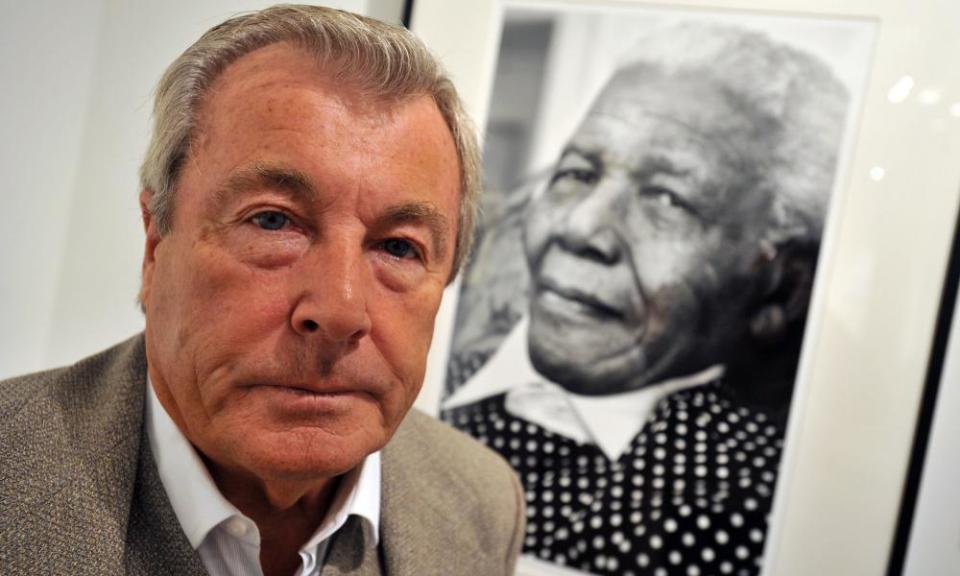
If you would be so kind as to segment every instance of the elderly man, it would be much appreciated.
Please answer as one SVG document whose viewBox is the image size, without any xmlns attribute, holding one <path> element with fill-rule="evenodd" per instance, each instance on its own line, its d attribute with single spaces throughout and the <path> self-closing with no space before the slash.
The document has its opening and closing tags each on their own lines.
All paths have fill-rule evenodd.
<svg viewBox="0 0 960 576">
<path fill-rule="evenodd" d="M 847 101 L 846 92 L 821 62 L 751 31 L 687 23 L 652 32 L 612 77 L 563 151 L 545 187 L 489 230 L 466 283 L 460 323 L 493 317 L 467 346 L 461 338 L 450 374 L 464 383 L 446 402 L 445 418 L 500 451 L 520 474 L 527 492 L 528 520 L 524 551 L 541 559 L 601 574 L 748 574 L 757 573 L 781 448 L 784 422 Z M 491 286 L 490 278 L 516 279 L 501 257 L 517 246 L 522 241 L 529 275 L 525 310 L 514 312 L 500 297 L 502 286 Z M 518 320 L 505 331 L 504 317 Z"/>
<path fill-rule="evenodd" d="M 510 574 L 523 534 L 522 492 L 510 468 L 480 445 L 428 417 L 409 411 L 421 385 L 435 317 L 443 289 L 455 275 L 469 246 L 477 189 L 476 144 L 454 89 L 425 48 L 406 31 L 350 14 L 314 7 L 282 6 L 235 18 L 213 28 L 171 65 L 157 89 L 154 135 L 142 171 L 141 207 L 146 236 L 140 297 L 146 317 L 145 334 L 70 367 L 4 382 L 0 388 L 0 565 L 4 574 L 341 574 Z"/>
</svg>

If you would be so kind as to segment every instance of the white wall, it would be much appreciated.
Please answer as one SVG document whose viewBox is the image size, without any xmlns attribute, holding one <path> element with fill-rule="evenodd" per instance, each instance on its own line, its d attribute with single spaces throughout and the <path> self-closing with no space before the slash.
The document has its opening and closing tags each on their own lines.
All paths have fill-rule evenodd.
<svg viewBox="0 0 960 576">
<path fill-rule="evenodd" d="M 54 309 L 70 203 L 74 191 L 84 139 L 85 113 L 91 101 L 103 3 L 38 0 L 4 8 L 4 18 L 0 19 L 0 158 L 0 205 L 5 216 L 0 227 L 0 377 L 42 367 L 46 358 L 47 339 L 54 326 Z"/>
<path fill-rule="evenodd" d="M 0 21 L 0 170 L 0 204 L 4 218 L 0 227 L 0 378 L 72 362 L 108 346 L 142 329 L 142 318 L 136 306 L 142 239 L 137 201 L 137 169 L 148 140 L 152 91 L 164 68 L 205 30 L 233 14 L 274 4 L 268 0 L 193 0 L 187 3 L 158 0 L 34 0 L 14 3 L 3 0 L 3 17 Z M 320 3 L 385 18 L 400 17 L 403 0 L 328 0 Z"/>
</svg>

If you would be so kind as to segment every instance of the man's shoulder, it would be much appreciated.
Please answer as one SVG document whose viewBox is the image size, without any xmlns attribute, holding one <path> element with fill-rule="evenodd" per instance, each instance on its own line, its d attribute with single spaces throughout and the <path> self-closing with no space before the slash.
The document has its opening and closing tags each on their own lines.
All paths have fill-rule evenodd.
<svg viewBox="0 0 960 576">
<path fill-rule="evenodd" d="M 28 407 L 38 406 L 83 409 L 95 408 L 104 397 L 114 394 L 110 384 L 121 384 L 135 380 L 142 371 L 142 364 L 144 356 L 142 335 L 137 335 L 108 349 L 70 365 L 6 379 L 0 381 L 0 429 L 16 422 L 16 416 Z"/>
<path fill-rule="evenodd" d="M 88 566 L 91 573 L 116 573 L 119 567 L 140 438 L 144 393 L 144 361 L 142 338 L 137 337 L 71 366 L 0 381 L 0 494 L 0 549 L 6 574 L 33 574 L 47 569 L 51 558 L 70 558 L 74 565 Z M 56 559 L 53 566 L 63 565 Z"/>
<path fill-rule="evenodd" d="M 491 493 L 497 491 L 502 495 L 509 495 L 511 486 L 518 484 L 514 471 L 501 456 L 475 439 L 443 422 L 414 409 L 410 411 L 384 454 L 388 461 L 398 460 L 417 469 L 422 483 L 437 483 L 426 488 L 449 491 L 459 490 L 462 505 L 471 500 L 491 506 Z M 508 507 L 516 503 L 506 502 Z"/>
<path fill-rule="evenodd" d="M 386 529 L 399 530 L 416 542 L 412 548 L 433 550 L 436 558 L 453 554 L 456 558 L 451 573 L 511 573 L 522 540 L 524 521 L 523 492 L 515 473 L 501 457 L 472 438 L 427 415 L 412 409 L 388 446 L 383 450 L 385 515 Z M 478 564 L 469 570 L 457 564 L 472 556 Z M 402 519 L 393 516 L 402 509 Z"/>
<path fill-rule="evenodd" d="M 472 437 L 413 408 L 408 414 L 391 444 L 398 452 L 402 452 L 407 460 L 412 458 L 417 461 L 459 476 L 469 472 L 473 472 L 478 484 L 484 484 L 488 475 L 503 481 L 509 480 L 513 473 L 508 464 L 497 454 Z"/>
<path fill-rule="evenodd" d="M 68 366 L 0 381 L 0 435 L 4 440 L 0 445 L 0 487 L 17 492 L 32 478 L 38 482 L 30 487 L 41 493 L 54 489 L 58 481 L 76 477 L 88 463 L 98 469 L 101 462 L 113 462 L 121 452 L 125 458 L 135 453 L 143 411 L 145 369 L 142 337 L 135 337 L 112 348 Z"/>
</svg>

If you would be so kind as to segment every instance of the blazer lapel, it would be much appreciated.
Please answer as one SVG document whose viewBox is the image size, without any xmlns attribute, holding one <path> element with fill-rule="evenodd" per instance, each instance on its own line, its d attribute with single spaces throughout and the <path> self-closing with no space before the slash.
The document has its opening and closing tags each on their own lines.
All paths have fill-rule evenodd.
<svg viewBox="0 0 960 576">
<path fill-rule="evenodd" d="M 148 435 L 142 434 L 138 470 L 130 513 L 124 562 L 126 574 L 162 575 L 167 574 L 205 576 L 207 572 L 184 534 L 163 486 L 149 444 Z"/>
<path fill-rule="evenodd" d="M 348 574 L 362 576 L 378 576 L 382 575 L 381 562 L 377 547 L 367 545 L 361 521 L 358 517 L 350 516 L 343 527 L 335 534 L 321 572 L 321 576 L 339 576 Z"/>
</svg>

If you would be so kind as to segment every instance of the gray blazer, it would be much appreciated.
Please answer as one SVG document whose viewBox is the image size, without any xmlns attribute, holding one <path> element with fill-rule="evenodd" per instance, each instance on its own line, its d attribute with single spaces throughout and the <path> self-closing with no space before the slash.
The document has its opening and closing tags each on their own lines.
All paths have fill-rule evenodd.
<svg viewBox="0 0 960 576">
<path fill-rule="evenodd" d="M 146 362 L 142 335 L 72 366 L 0 382 L 0 572 L 11 575 L 49 573 L 85 575 L 146 574 L 206 574 L 182 531 L 161 484 L 143 427 Z M 412 410 L 382 453 L 383 477 L 380 545 L 368 552 L 362 544 L 363 532 L 353 519 L 335 536 L 323 574 L 470 575 L 511 574 L 523 539 L 523 493 L 515 476 L 503 461 L 467 436 Z"/>
</svg>

